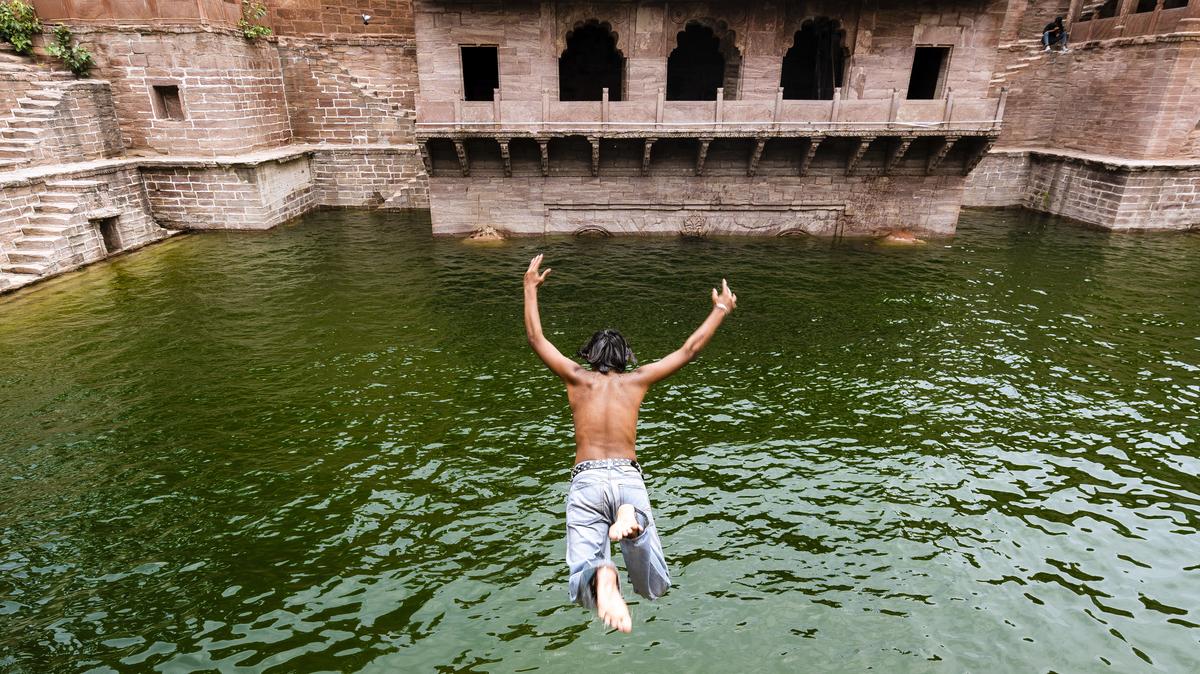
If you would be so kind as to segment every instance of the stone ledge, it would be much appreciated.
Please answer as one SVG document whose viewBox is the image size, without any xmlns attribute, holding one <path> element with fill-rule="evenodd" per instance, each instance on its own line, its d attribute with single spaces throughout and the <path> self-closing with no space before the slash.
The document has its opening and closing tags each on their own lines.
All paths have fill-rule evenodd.
<svg viewBox="0 0 1200 674">
<path fill-rule="evenodd" d="M 216 168 L 220 167 L 239 168 L 251 168 L 269 163 L 284 163 L 302 157 L 326 152 L 345 154 L 418 154 L 418 147 L 414 144 L 317 144 L 296 144 L 235 155 L 199 156 L 157 155 L 103 159 L 67 164 L 36 166 L 0 173 L 0 188 L 21 187 L 63 176 L 81 176 L 128 168 Z"/>
<path fill-rule="evenodd" d="M 1132 159 L 1109 155 L 1102 155 L 1063 149 L 1055 149 L 1040 147 L 993 147 L 988 154 L 995 155 L 1013 155 L 1028 154 L 1033 158 L 1057 160 L 1102 167 L 1111 170 L 1131 172 L 1162 170 L 1200 170 L 1200 159 Z"/>
</svg>

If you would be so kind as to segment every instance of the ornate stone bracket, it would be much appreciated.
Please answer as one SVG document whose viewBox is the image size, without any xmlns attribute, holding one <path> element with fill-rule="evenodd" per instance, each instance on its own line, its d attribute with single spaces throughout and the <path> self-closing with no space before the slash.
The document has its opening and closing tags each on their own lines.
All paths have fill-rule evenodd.
<svg viewBox="0 0 1200 674">
<path fill-rule="evenodd" d="M 958 136 L 944 136 L 932 155 L 931 155 L 926 168 L 926 175 L 932 174 L 950 151 L 958 139 Z"/>
<path fill-rule="evenodd" d="M 591 145 L 591 174 L 593 177 L 598 176 L 599 172 L 600 142 L 599 137 L 589 137 L 588 139 Z"/>
<path fill-rule="evenodd" d="M 649 176 L 651 156 L 651 149 L 657 138 L 645 138 L 644 142 L 641 169 L 641 176 Z"/>
<path fill-rule="evenodd" d="M 419 149 L 425 170 L 428 176 L 432 177 L 433 173 L 433 167 L 432 160 L 428 146 L 428 141 L 418 143 Z"/>
<path fill-rule="evenodd" d="M 995 142 L 995 138 L 989 138 L 977 148 L 968 159 L 964 167 L 963 176 L 967 175 L 971 173 L 985 157 L 993 146 Z"/>
<path fill-rule="evenodd" d="M 914 136 L 902 136 L 896 139 L 887 158 L 884 171 L 885 175 L 890 174 L 896 169 L 903 160 L 916 137 Z"/>
<path fill-rule="evenodd" d="M 849 159 L 846 169 L 846 175 L 851 175 L 853 174 L 872 143 L 876 138 L 872 136 L 867 136 L 859 139 L 859 143 L 855 151 Z"/>
<path fill-rule="evenodd" d="M 800 176 L 805 176 L 809 169 L 817 151 L 823 139 L 818 137 L 813 137 L 808 140 L 808 145 L 805 154 L 801 159 L 801 163 L 799 173 Z"/>
<path fill-rule="evenodd" d="M 747 176 L 752 177 L 755 175 L 765 146 L 766 138 L 758 138 L 755 142 L 749 161 L 747 172 Z"/>
<path fill-rule="evenodd" d="M 548 147 L 549 138 L 538 138 L 537 140 L 540 152 L 540 161 L 541 173 L 543 177 L 549 176 Z"/>
<path fill-rule="evenodd" d="M 454 140 L 454 146 L 459 162 L 462 176 L 466 177 L 470 175 L 469 161 L 464 142 L 460 140 Z"/>
<path fill-rule="evenodd" d="M 709 137 L 698 137 L 699 144 L 695 172 L 695 176 L 702 176 L 708 150 L 713 138 Z"/>
<path fill-rule="evenodd" d="M 512 169 L 509 146 L 511 138 L 497 138 L 503 165 L 503 169 L 505 177 L 512 177 Z"/>
</svg>

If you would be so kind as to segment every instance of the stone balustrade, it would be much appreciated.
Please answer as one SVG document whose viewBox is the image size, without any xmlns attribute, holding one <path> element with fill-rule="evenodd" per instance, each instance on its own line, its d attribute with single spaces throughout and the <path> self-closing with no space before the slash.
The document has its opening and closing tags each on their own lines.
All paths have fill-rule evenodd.
<svg viewBox="0 0 1200 674">
<path fill-rule="evenodd" d="M 889 99 L 843 99 L 839 90 L 831 100 L 783 100 L 782 93 L 773 100 L 725 100 L 719 89 L 716 101 L 666 101 L 660 91 L 657 100 L 615 101 L 557 101 L 547 91 L 541 100 L 504 100 L 499 89 L 494 101 L 419 101 L 417 109 L 417 133 L 426 138 L 462 135 L 554 136 L 598 134 L 608 137 L 681 136 L 775 136 L 850 135 L 868 133 L 876 135 L 935 135 L 953 133 L 960 135 L 987 135 L 999 133 L 1007 92 L 996 98 L 957 98 L 951 89 L 941 100 L 905 100 L 897 90 Z"/>
</svg>

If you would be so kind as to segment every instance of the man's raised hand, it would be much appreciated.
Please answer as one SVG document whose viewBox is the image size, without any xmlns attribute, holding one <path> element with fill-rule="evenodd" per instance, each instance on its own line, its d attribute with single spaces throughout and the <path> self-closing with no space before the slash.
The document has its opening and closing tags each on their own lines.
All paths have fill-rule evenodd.
<svg viewBox="0 0 1200 674">
<path fill-rule="evenodd" d="M 725 279 L 723 279 L 721 292 L 719 294 L 716 288 L 712 288 L 712 300 L 714 307 L 720 308 L 723 307 L 726 312 L 731 312 L 736 307 L 737 297 L 730 289 Z"/>
<path fill-rule="evenodd" d="M 545 280 L 547 276 L 551 273 L 552 269 L 548 268 L 543 272 L 539 273 L 539 268 L 544 256 L 543 254 L 538 254 L 531 260 L 528 268 L 524 275 L 524 283 L 525 287 L 539 287 Z"/>
</svg>

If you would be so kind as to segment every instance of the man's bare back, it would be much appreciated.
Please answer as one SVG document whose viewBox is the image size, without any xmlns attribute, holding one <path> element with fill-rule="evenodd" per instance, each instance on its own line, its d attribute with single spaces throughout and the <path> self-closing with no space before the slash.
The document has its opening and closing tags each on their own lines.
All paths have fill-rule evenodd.
<svg viewBox="0 0 1200 674">
<path fill-rule="evenodd" d="M 576 471 L 589 467 L 588 461 L 629 460 L 638 472 L 628 488 L 644 491 L 636 458 L 636 430 L 640 406 L 650 386 L 676 372 L 695 357 L 709 341 L 726 315 L 735 308 L 737 299 L 723 279 L 721 292 L 712 289 L 712 311 L 698 329 L 686 340 L 683 346 L 659 361 L 625 372 L 634 356 L 621 335 L 613 330 L 598 331 L 579 353 L 593 366 L 591 371 L 563 355 L 543 336 L 536 292 L 552 270 L 539 271 L 543 255 L 534 256 L 524 276 L 525 324 L 529 343 L 542 361 L 565 382 L 573 415 L 576 440 Z M 635 504 L 621 502 L 608 520 L 600 521 L 589 514 L 614 504 L 606 500 L 598 504 L 576 494 L 574 478 L 568 504 L 568 563 L 572 570 L 571 598 L 586 606 L 594 606 L 607 625 L 624 632 L 631 631 L 631 618 L 619 588 L 616 570 L 608 560 L 610 541 L 621 541 L 628 566 L 639 565 L 639 578 L 656 578 L 658 587 L 636 587 L 640 594 L 653 599 L 670 585 L 657 536 L 649 516 L 649 501 L 644 501 L 645 512 L 638 514 Z M 602 549 L 594 528 L 598 523 L 608 528 Z"/>
</svg>

